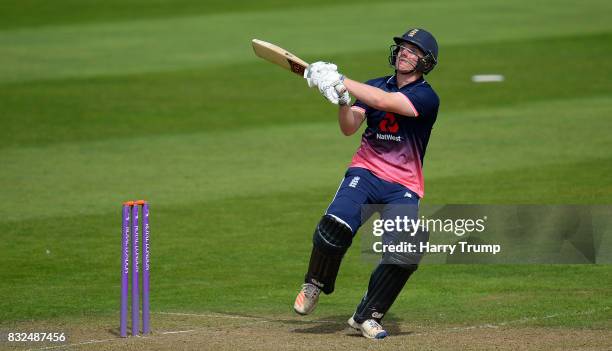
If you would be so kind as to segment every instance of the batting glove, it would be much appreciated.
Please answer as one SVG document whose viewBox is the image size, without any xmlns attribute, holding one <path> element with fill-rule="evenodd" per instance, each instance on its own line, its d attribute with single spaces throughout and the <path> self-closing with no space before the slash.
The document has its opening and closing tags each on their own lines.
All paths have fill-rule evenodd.
<svg viewBox="0 0 612 351">
<path fill-rule="evenodd" d="M 335 64 L 324 62 L 319 61 L 312 64 L 308 66 L 304 72 L 304 78 L 306 79 L 307 83 L 310 88 L 317 86 L 318 87 L 320 81 L 322 76 L 329 72 L 337 72 L 337 67 Z"/>
<path fill-rule="evenodd" d="M 319 78 L 318 87 L 322 95 L 324 95 L 331 103 L 345 105 L 349 104 L 351 100 L 350 96 L 343 83 L 344 76 L 337 72 L 333 72 L 329 71 L 331 72 L 326 72 Z"/>
<path fill-rule="evenodd" d="M 333 104 L 337 105 L 339 102 L 339 97 L 337 93 L 333 87 L 330 87 L 325 90 L 321 92 L 324 97 Z"/>
<path fill-rule="evenodd" d="M 336 85 L 335 89 L 339 95 L 338 105 L 350 105 L 351 101 L 351 98 L 349 93 L 344 86 L 345 85 Z M 343 93 L 340 92 L 343 91 Z"/>
</svg>

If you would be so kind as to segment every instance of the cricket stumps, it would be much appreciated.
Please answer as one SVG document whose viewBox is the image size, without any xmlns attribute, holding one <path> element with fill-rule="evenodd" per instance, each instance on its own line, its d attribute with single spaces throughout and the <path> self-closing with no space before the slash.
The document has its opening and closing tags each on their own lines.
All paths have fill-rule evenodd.
<svg viewBox="0 0 612 351">
<path fill-rule="evenodd" d="M 124 202 L 122 208 L 121 286 L 120 317 L 120 337 L 128 337 L 127 329 L 130 259 L 130 245 L 131 247 L 132 268 L 131 299 L 131 336 L 139 335 L 140 309 L 140 296 L 142 296 L 142 334 L 150 334 L 150 306 L 149 301 L 150 273 L 149 207 L 147 202 L 143 200 Z M 142 241 L 142 266 L 140 264 L 140 249 Z M 142 229 L 142 240 L 139 240 L 139 228 Z M 140 283 L 140 272 L 142 272 L 142 289 Z M 142 227 L 140 226 L 139 213 L 142 219 Z"/>
</svg>

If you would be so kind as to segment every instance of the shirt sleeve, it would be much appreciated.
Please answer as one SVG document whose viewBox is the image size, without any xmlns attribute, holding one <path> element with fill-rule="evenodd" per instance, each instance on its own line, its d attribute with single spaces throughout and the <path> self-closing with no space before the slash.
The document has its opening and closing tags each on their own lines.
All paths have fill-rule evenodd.
<svg viewBox="0 0 612 351">
<path fill-rule="evenodd" d="M 425 118 L 437 115 L 437 111 L 439 106 L 439 100 L 436 94 L 430 89 L 424 88 L 419 89 L 412 89 L 408 91 L 402 93 L 408 98 L 409 102 L 414 110 L 418 113 L 418 117 Z"/>
</svg>

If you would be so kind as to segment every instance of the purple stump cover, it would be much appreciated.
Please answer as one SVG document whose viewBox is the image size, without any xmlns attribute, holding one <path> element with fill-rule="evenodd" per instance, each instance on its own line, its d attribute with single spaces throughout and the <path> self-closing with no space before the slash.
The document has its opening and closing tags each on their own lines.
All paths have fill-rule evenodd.
<svg viewBox="0 0 612 351">
<path fill-rule="evenodd" d="M 143 324 L 143 333 L 146 334 L 150 333 L 150 317 L 149 294 L 149 280 L 150 258 L 150 249 L 149 236 L 150 232 L 149 223 L 149 208 L 148 203 L 144 203 L 143 206 L 142 218 L 143 224 L 142 240 L 143 250 L 143 283 L 142 281 L 143 289 L 142 314 Z"/>
<path fill-rule="evenodd" d="M 139 205 L 132 206 L 132 312 L 132 335 L 137 335 L 139 331 L 139 282 L 138 284 L 139 276 L 139 218 L 138 214 L 139 210 Z"/>
<path fill-rule="evenodd" d="M 121 291 L 120 314 L 120 337 L 127 337 L 128 290 L 129 258 L 129 245 L 130 241 L 129 237 L 130 213 L 130 204 L 124 204 L 122 214 L 122 235 L 121 242 L 122 240 L 121 259 Z"/>
</svg>

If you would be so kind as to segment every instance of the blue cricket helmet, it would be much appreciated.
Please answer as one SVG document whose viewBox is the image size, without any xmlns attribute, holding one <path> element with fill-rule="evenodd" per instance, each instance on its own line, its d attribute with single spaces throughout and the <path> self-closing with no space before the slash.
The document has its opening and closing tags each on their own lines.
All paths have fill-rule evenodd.
<svg viewBox="0 0 612 351">
<path fill-rule="evenodd" d="M 395 66 L 396 57 L 399 51 L 399 45 L 406 42 L 415 45 L 424 53 L 424 57 L 419 59 L 415 68 L 415 70 L 419 71 L 425 74 L 429 73 L 434 68 L 438 61 L 438 48 L 437 41 L 431 33 L 421 28 L 414 28 L 410 29 L 400 37 L 393 37 L 395 44 L 390 47 L 389 63 L 393 66 Z"/>
</svg>

